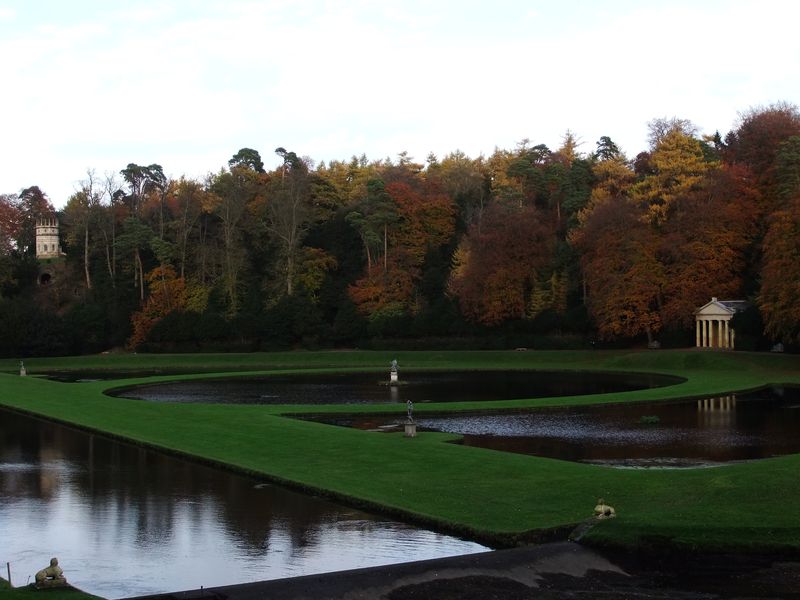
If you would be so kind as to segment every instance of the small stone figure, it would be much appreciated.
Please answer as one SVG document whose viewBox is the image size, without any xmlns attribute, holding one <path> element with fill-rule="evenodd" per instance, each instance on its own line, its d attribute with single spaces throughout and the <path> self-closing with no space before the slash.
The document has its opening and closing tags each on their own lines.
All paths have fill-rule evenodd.
<svg viewBox="0 0 800 600">
<path fill-rule="evenodd" d="M 597 519 L 601 519 L 614 518 L 616 515 L 615 510 L 612 506 L 605 504 L 605 500 L 601 498 L 597 500 L 597 504 L 594 509 L 594 515 Z"/>
<path fill-rule="evenodd" d="M 26 376 L 26 369 L 24 365 L 24 363 L 21 359 L 20 364 L 20 376 Z"/>
<path fill-rule="evenodd" d="M 67 580 L 63 574 L 63 570 L 58 566 L 58 559 L 54 557 L 50 560 L 50 566 L 37 572 L 35 576 L 35 586 L 38 588 L 43 588 L 62 587 L 67 586 Z"/>
<path fill-rule="evenodd" d="M 407 404 L 407 414 L 408 420 L 409 422 L 413 422 L 413 402 L 409 399 L 406 404 Z"/>
</svg>

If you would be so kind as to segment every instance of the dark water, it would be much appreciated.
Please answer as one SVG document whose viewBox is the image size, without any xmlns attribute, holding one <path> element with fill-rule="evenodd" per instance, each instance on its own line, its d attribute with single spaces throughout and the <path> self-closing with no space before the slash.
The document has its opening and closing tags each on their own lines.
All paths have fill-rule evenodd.
<svg viewBox="0 0 800 600">
<path fill-rule="evenodd" d="M 421 529 L 243 477 L 13 413 L 0 410 L 0 562 L 10 561 L 13 585 L 21 586 L 56 555 L 69 581 L 84 590 L 108 598 L 114 598 L 223 585 L 485 551 L 481 545 Z"/>
<path fill-rule="evenodd" d="M 517 414 L 494 414 L 430 417 L 417 416 L 418 428 L 461 434 L 465 445 L 567 460 L 625 467 L 686 467 L 712 465 L 725 462 L 758 459 L 800 452 L 800 388 L 769 388 L 757 392 L 696 400 L 661 403 L 641 403 L 541 410 Z M 368 429 L 379 427 L 387 422 L 365 417 L 337 421 L 341 424 Z"/>
<path fill-rule="evenodd" d="M 400 372 L 400 385 L 388 386 L 388 371 L 384 379 L 376 373 L 236 377 L 223 380 L 197 380 L 140 386 L 122 391 L 115 395 L 154 401 L 209 403 L 279 404 L 335 404 L 429 402 L 485 401 L 619 392 L 671 385 L 680 382 L 679 378 L 648 374 L 621 374 L 574 372 L 516 371 L 464 371 L 460 372 Z"/>
</svg>

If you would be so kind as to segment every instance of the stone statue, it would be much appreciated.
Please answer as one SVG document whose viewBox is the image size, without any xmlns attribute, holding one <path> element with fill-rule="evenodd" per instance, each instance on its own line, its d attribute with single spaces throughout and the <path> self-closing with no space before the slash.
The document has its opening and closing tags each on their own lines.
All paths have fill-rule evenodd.
<svg viewBox="0 0 800 600">
<path fill-rule="evenodd" d="M 54 557 L 50 561 L 50 566 L 37 572 L 35 576 L 35 586 L 38 588 L 62 587 L 67 585 L 67 580 L 63 574 L 63 570 L 58 566 L 58 559 Z"/>
<path fill-rule="evenodd" d="M 597 500 L 597 504 L 594 509 L 594 515 L 597 519 L 601 519 L 614 518 L 616 515 L 615 510 L 612 506 L 605 504 L 605 500 L 601 498 Z"/>
<path fill-rule="evenodd" d="M 21 376 L 25 376 L 26 374 L 26 369 L 22 360 L 20 360 L 20 365 L 19 363 L 20 369 L 20 374 Z"/>
<path fill-rule="evenodd" d="M 395 359 L 391 361 L 391 366 L 390 371 L 396 373 L 398 370 L 398 363 L 396 359 Z"/>
<path fill-rule="evenodd" d="M 413 402 L 409 399 L 406 404 L 407 404 L 407 412 L 408 420 L 409 422 L 413 422 Z"/>
</svg>

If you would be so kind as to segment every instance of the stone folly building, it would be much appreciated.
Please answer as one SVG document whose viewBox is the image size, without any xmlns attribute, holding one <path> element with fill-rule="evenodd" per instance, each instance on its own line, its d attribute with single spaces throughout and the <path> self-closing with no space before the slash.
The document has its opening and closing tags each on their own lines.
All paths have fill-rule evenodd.
<svg viewBox="0 0 800 600">
<path fill-rule="evenodd" d="M 734 349 L 735 345 L 735 334 L 730 321 L 736 313 L 745 310 L 749 305 L 746 301 L 736 300 L 719 301 L 716 297 L 712 297 L 711 301 L 695 311 L 696 319 L 696 347 L 703 348 Z"/>
<path fill-rule="evenodd" d="M 59 221 L 55 215 L 50 215 L 36 220 L 35 230 L 36 246 L 36 258 L 41 260 L 46 259 L 59 258 L 62 254 L 60 250 L 59 227 Z"/>
</svg>

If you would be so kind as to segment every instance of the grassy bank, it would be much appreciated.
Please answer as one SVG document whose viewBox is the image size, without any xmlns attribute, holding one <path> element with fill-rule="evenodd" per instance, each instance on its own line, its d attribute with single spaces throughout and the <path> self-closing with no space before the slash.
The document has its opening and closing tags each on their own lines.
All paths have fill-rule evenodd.
<svg viewBox="0 0 800 600">
<path fill-rule="evenodd" d="M 44 591 L 40 591 L 35 589 L 29 585 L 21 587 L 11 587 L 7 580 L 0 578 L 0 597 L 4 600 L 41 600 L 44 595 L 49 600 L 95 600 L 97 597 L 72 588 L 62 589 L 52 589 Z"/>
<path fill-rule="evenodd" d="M 800 551 L 800 522 L 790 505 L 800 490 L 800 454 L 712 469 L 629 471 L 491 451 L 442 443 L 453 436 L 429 433 L 410 440 L 399 434 L 376 434 L 285 418 L 284 412 L 321 411 L 321 407 L 163 404 L 106 397 L 102 390 L 119 385 L 175 377 L 168 375 L 119 381 L 64 384 L 38 378 L 0 375 L 0 404 L 109 433 L 138 442 L 191 455 L 246 471 L 346 498 L 362 504 L 487 539 L 522 540 L 543 531 L 570 528 L 589 516 L 598 496 L 617 507 L 619 518 L 598 525 L 585 538 L 600 543 L 632 545 L 664 544 L 705 549 L 774 550 Z M 111 355 L 57 359 L 33 359 L 26 362 L 29 375 L 57 369 L 85 369 L 132 373 L 173 371 L 209 373 L 253 371 L 278 373 L 306 369 L 386 370 L 394 357 L 403 369 L 495 369 L 506 368 L 654 372 L 684 377 L 686 381 L 670 387 L 598 396 L 492 402 L 491 409 L 510 409 L 570 403 L 620 402 L 708 395 L 755 388 L 772 383 L 800 384 L 800 359 L 793 356 L 689 351 L 629 352 L 546 352 L 313 352 L 231 355 Z M 462 403 L 418 406 L 416 412 L 487 409 L 485 403 Z M 326 407 L 326 411 L 404 412 L 404 407 Z M 0 360 L 0 372 L 15 373 L 19 363 Z"/>
</svg>

